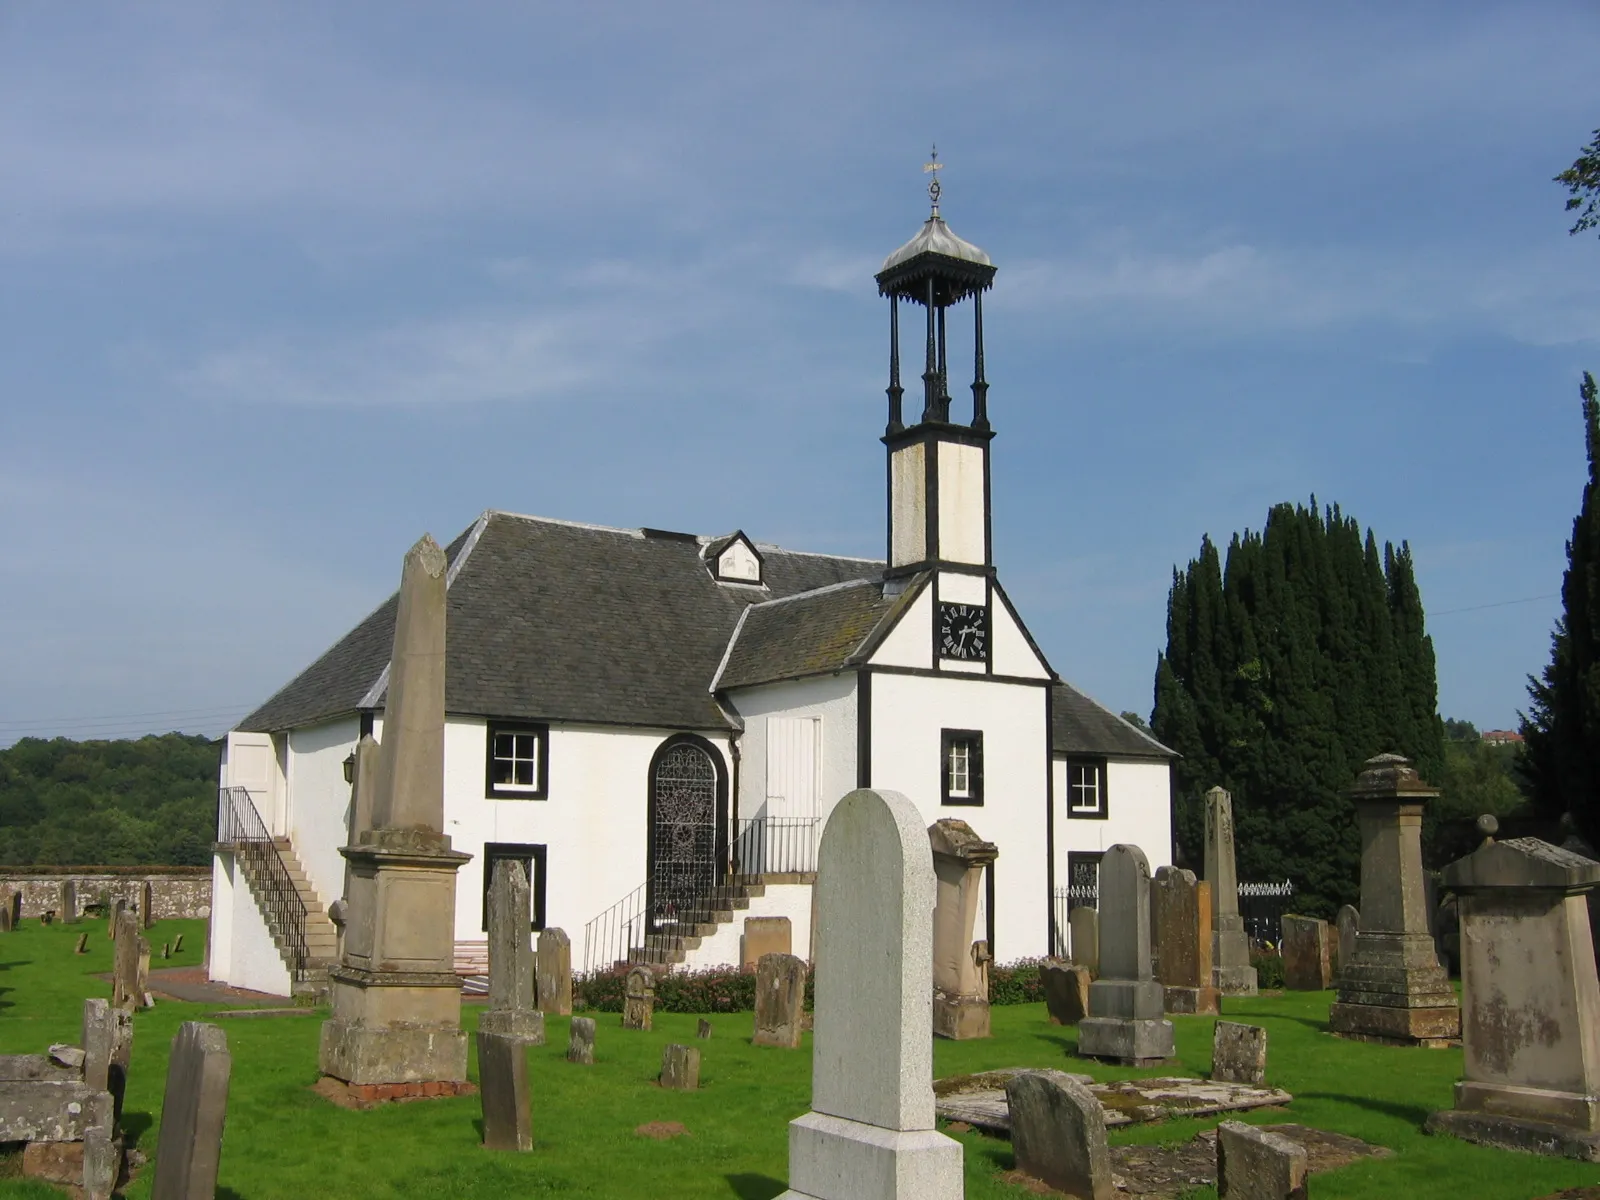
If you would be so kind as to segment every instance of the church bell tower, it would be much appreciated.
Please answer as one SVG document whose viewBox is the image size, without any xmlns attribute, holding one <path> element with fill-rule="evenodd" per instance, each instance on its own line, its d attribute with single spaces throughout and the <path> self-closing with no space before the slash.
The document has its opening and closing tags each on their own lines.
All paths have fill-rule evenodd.
<svg viewBox="0 0 1600 1200">
<path fill-rule="evenodd" d="M 888 578 L 929 570 L 987 576 L 992 573 L 989 451 L 993 433 L 988 417 L 983 342 L 982 293 L 990 288 L 997 270 L 982 250 L 954 234 L 940 216 L 937 150 L 925 170 L 934 175 L 929 187 L 931 213 L 918 234 L 888 257 L 876 277 L 879 293 L 890 301 L 890 369 L 888 425 L 882 439 L 888 450 Z M 974 366 L 971 420 L 967 424 L 952 419 L 947 356 L 947 310 L 968 299 L 972 302 Z M 925 308 L 926 342 L 921 413 L 913 423 L 906 424 L 900 362 L 900 307 L 903 300 Z"/>
</svg>

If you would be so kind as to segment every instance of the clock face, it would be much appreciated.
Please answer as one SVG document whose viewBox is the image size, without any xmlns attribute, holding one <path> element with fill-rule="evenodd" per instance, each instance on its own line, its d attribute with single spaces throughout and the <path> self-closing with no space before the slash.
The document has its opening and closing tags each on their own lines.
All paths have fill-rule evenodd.
<svg viewBox="0 0 1600 1200">
<path fill-rule="evenodd" d="M 987 653 L 987 608 L 979 605 L 940 603 L 938 610 L 938 643 L 941 657 L 972 661 L 985 661 Z"/>
</svg>

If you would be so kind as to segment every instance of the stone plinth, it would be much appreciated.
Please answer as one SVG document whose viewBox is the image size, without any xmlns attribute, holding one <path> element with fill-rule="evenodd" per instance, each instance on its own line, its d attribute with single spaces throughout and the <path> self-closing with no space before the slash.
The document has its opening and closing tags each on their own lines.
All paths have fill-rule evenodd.
<svg viewBox="0 0 1600 1200">
<path fill-rule="evenodd" d="M 1164 1018 L 1164 988 L 1153 976 L 1151 961 L 1150 910 L 1150 876 L 1147 859 L 1138 847 L 1119 843 L 1109 848 L 1101 862 L 1099 875 L 1100 919 L 1100 976 L 1089 987 L 1089 1015 L 1079 1024 L 1078 1054 L 1136 1066 L 1152 1065 L 1174 1055 L 1173 1024 Z"/>
<path fill-rule="evenodd" d="M 1341 968 L 1337 998 L 1329 1012 L 1333 1032 L 1356 1039 L 1398 1044 L 1443 1044 L 1460 1033 L 1460 1012 L 1448 977 L 1440 965 L 1428 923 L 1420 848 L 1420 832 L 1425 804 L 1439 793 L 1425 784 L 1404 757 L 1388 754 L 1370 759 L 1349 794 L 1357 809 L 1362 841 L 1360 923 L 1350 964 Z"/>
<path fill-rule="evenodd" d="M 1248 939 L 1238 909 L 1238 887 L 1231 795 L 1220 787 L 1213 787 L 1205 793 L 1205 837 L 1204 860 L 1205 879 L 1211 886 L 1214 984 L 1222 995 L 1254 995 L 1258 993 L 1257 972 L 1251 964 Z"/>
<path fill-rule="evenodd" d="M 1320 919 L 1286 914 L 1282 919 L 1282 951 L 1286 990 L 1327 990 L 1332 984 L 1333 978 L 1330 927 Z"/>
<path fill-rule="evenodd" d="M 1092 978 L 1099 973 L 1099 929 L 1097 908 L 1081 904 L 1071 908 L 1068 915 L 1071 961 L 1087 970 Z"/>
<path fill-rule="evenodd" d="M 348 865 L 344 935 L 340 963 L 329 972 L 331 1015 L 321 1031 L 320 1062 L 323 1073 L 355 1086 L 465 1082 L 469 1045 L 460 1024 L 460 981 L 453 970 L 457 870 L 471 856 L 453 851 L 443 831 L 446 557 L 426 535 L 407 554 L 403 568 L 385 708 L 384 737 L 377 759 L 370 829 L 360 829 L 353 843 L 340 850 Z"/>
<path fill-rule="evenodd" d="M 1158 869 L 1151 888 L 1153 931 L 1157 977 L 1164 988 L 1164 1006 L 1167 1013 L 1212 1014 L 1219 1012 L 1219 994 L 1213 982 L 1213 952 L 1211 922 L 1210 884 L 1197 880 L 1192 872 L 1169 866 Z"/>
<path fill-rule="evenodd" d="M 754 973 L 761 959 L 768 954 L 782 954 L 787 955 L 792 953 L 792 922 L 788 916 L 770 917 L 748 917 L 744 919 L 741 940 L 741 970 Z"/>
<path fill-rule="evenodd" d="M 934 1035 L 957 1040 L 981 1038 L 990 1036 L 990 1014 L 985 963 L 980 963 L 972 945 L 978 906 L 983 896 L 984 873 L 999 855 L 994 844 L 982 840 L 966 821 L 946 818 L 935 822 L 928 830 L 937 887 L 933 926 Z"/>
<path fill-rule="evenodd" d="M 1442 882 L 1460 898 L 1463 996 L 1462 1042 L 1465 1077 L 1455 1086 L 1455 1110 L 1432 1114 L 1428 1129 L 1503 1148 L 1600 1160 L 1600 988 L 1591 943 L 1587 896 L 1600 882 L 1600 863 L 1532 838 L 1490 843 L 1444 869 Z"/>
<path fill-rule="evenodd" d="M 958 1200 L 964 1194 L 962 1144 L 936 1131 L 932 1079 L 932 917 L 936 893 L 930 841 L 915 805 L 898 793 L 859 789 L 846 795 L 831 811 L 821 839 L 814 901 L 817 975 L 813 1040 L 812 1110 L 789 1125 L 789 1189 L 781 1200 Z"/>
</svg>

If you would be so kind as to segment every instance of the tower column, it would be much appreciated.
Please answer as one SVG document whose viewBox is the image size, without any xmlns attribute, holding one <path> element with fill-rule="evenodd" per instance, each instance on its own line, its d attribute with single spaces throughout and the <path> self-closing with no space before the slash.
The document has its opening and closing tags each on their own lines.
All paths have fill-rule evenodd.
<svg viewBox="0 0 1600 1200">
<path fill-rule="evenodd" d="M 987 415 L 987 394 L 988 386 L 985 376 L 983 333 L 982 300 L 981 291 L 974 294 L 974 360 L 974 380 L 972 387 L 974 405 L 972 427 L 986 432 L 991 428 Z"/>
<path fill-rule="evenodd" d="M 937 419 L 938 399 L 938 354 L 936 342 L 936 313 L 934 280 L 930 276 L 926 287 L 927 335 L 925 370 L 923 374 L 925 389 L 925 405 L 921 420 L 925 422 Z"/>
<path fill-rule="evenodd" d="M 891 325 L 890 383 L 886 390 L 889 401 L 889 415 L 886 434 L 891 435 L 903 430 L 903 389 L 900 380 L 899 332 L 898 327 L 898 295 L 890 295 Z"/>
</svg>

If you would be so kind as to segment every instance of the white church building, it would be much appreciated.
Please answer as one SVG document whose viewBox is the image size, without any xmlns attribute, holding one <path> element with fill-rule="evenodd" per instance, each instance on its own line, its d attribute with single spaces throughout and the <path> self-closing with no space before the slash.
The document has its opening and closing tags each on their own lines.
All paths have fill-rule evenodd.
<svg viewBox="0 0 1600 1200">
<path fill-rule="evenodd" d="M 983 357 L 982 299 L 996 272 L 985 253 L 952 234 L 935 207 L 916 237 L 888 258 L 876 279 L 891 316 L 885 561 L 780 549 L 738 531 L 718 536 L 589 525 L 489 510 L 448 544 L 445 831 L 472 860 L 457 873 L 457 969 L 482 969 L 489 867 L 497 857 L 521 858 L 531 872 L 535 928 L 559 925 L 572 937 L 574 965 L 596 970 L 637 959 L 695 967 L 739 962 L 743 917 L 789 916 L 796 954 L 807 955 L 816 846 L 832 805 L 858 785 L 903 791 L 929 822 L 956 816 L 998 847 L 978 925 L 998 962 L 1062 951 L 1068 891 L 1092 892 L 1100 852 L 1120 841 L 1140 844 L 1154 868 L 1171 860 L 1171 751 L 1060 680 L 1001 584 L 991 553 L 991 440 Z M 329 911 L 343 893 L 354 746 L 364 732 L 380 739 L 396 603 L 393 596 L 229 732 L 223 756 L 209 964 L 213 980 L 280 994 L 312 984 L 335 954 Z M 974 377 L 969 420 L 952 419 L 945 340 L 947 311 L 968 302 L 973 315 Z M 920 413 L 907 424 L 900 378 L 899 321 L 903 306 L 922 306 L 927 330 Z"/>
</svg>

